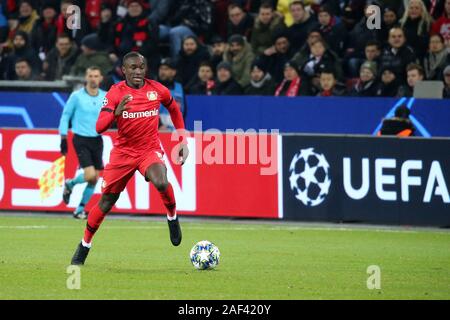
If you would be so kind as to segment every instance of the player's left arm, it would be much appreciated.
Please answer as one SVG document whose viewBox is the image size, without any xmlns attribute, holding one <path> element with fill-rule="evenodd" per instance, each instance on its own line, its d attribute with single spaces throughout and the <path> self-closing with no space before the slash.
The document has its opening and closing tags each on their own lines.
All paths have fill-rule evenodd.
<svg viewBox="0 0 450 320">
<path fill-rule="evenodd" d="M 179 161 L 182 166 L 187 158 L 189 154 L 185 132 L 185 126 L 183 116 L 181 112 L 180 107 L 167 88 L 164 87 L 161 102 L 166 108 L 169 112 L 172 121 L 175 127 L 181 138 L 179 145 L 178 143 L 179 153 Z"/>
<path fill-rule="evenodd" d="M 58 129 L 59 132 L 61 137 L 61 141 L 60 146 L 61 154 L 66 155 L 68 150 L 67 136 L 69 128 L 69 124 L 74 114 L 77 102 L 76 96 L 73 94 L 71 94 L 64 107 L 63 112 L 60 119 L 60 123 Z"/>
</svg>

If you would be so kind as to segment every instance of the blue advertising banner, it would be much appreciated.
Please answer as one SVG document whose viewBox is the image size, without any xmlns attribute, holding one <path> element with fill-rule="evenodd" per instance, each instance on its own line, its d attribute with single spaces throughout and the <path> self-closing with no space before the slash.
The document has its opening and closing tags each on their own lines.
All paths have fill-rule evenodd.
<svg viewBox="0 0 450 320">
<path fill-rule="evenodd" d="M 416 135 L 427 137 L 450 137 L 450 100 L 429 100 L 409 98 L 326 98 L 309 97 L 289 98 L 284 97 L 222 96 L 187 96 L 186 126 L 188 130 L 199 129 L 195 127 L 195 121 L 202 121 L 200 128 L 204 130 L 213 128 L 223 131 L 230 129 L 269 129 L 277 129 L 283 133 L 319 133 L 342 134 L 375 134 L 379 130 L 380 122 L 384 118 L 393 116 L 396 107 L 402 104 L 407 105 L 411 111 L 411 119 L 417 129 Z M 68 97 L 68 93 L 58 93 L 0 92 L 0 127 L 33 128 L 57 128 L 64 104 Z"/>
<path fill-rule="evenodd" d="M 437 100 L 406 98 L 330 98 L 308 97 L 291 98 L 281 97 L 250 97 L 246 96 L 236 97 L 224 96 L 218 97 L 196 96 L 187 96 L 187 114 L 186 125 L 189 130 L 194 130 L 194 121 L 202 121 L 202 130 L 213 128 L 221 130 L 240 128 L 246 130 L 252 128 L 257 130 L 264 129 L 278 129 L 283 133 L 319 133 L 342 134 L 377 134 L 382 119 L 393 116 L 396 108 L 403 103 L 411 109 L 411 119 L 417 129 L 416 135 L 426 137 L 435 136 L 450 137 L 450 100 Z"/>
</svg>

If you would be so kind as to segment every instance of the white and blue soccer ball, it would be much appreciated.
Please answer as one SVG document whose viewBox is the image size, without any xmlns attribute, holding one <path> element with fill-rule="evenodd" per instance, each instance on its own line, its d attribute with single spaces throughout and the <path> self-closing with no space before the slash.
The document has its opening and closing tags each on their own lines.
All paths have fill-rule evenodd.
<svg viewBox="0 0 450 320">
<path fill-rule="evenodd" d="M 213 269 L 219 264 L 220 258 L 220 252 L 217 246 L 210 242 L 211 241 L 203 240 L 194 245 L 190 252 L 190 260 L 193 265 L 196 269 L 201 270 Z"/>
</svg>

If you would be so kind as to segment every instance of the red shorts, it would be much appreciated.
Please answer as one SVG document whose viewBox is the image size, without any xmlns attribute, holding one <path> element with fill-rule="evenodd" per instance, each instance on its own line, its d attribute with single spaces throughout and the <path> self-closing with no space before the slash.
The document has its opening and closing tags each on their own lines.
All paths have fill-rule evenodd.
<svg viewBox="0 0 450 320">
<path fill-rule="evenodd" d="M 146 170 L 153 164 L 158 163 L 165 165 L 163 159 L 164 152 L 161 150 L 152 150 L 145 153 L 139 157 L 134 157 L 128 154 L 126 154 L 117 149 L 113 149 L 110 155 L 110 161 L 106 166 L 103 173 L 102 193 L 119 193 L 124 190 L 128 182 L 137 170 L 145 177 Z"/>
</svg>

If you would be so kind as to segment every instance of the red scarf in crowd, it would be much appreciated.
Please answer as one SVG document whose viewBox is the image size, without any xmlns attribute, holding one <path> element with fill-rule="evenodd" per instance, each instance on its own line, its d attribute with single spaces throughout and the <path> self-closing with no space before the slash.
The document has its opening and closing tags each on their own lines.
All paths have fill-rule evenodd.
<svg viewBox="0 0 450 320">
<path fill-rule="evenodd" d="M 301 79 L 302 78 L 298 77 L 291 81 L 291 82 L 285 96 L 292 97 L 293 97 L 297 96 L 301 83 Z M 288 80 L 284 79 L 277 89 L 276 88 L 275 96 L 279 96 L 285 85 Z"/>
</svg>

